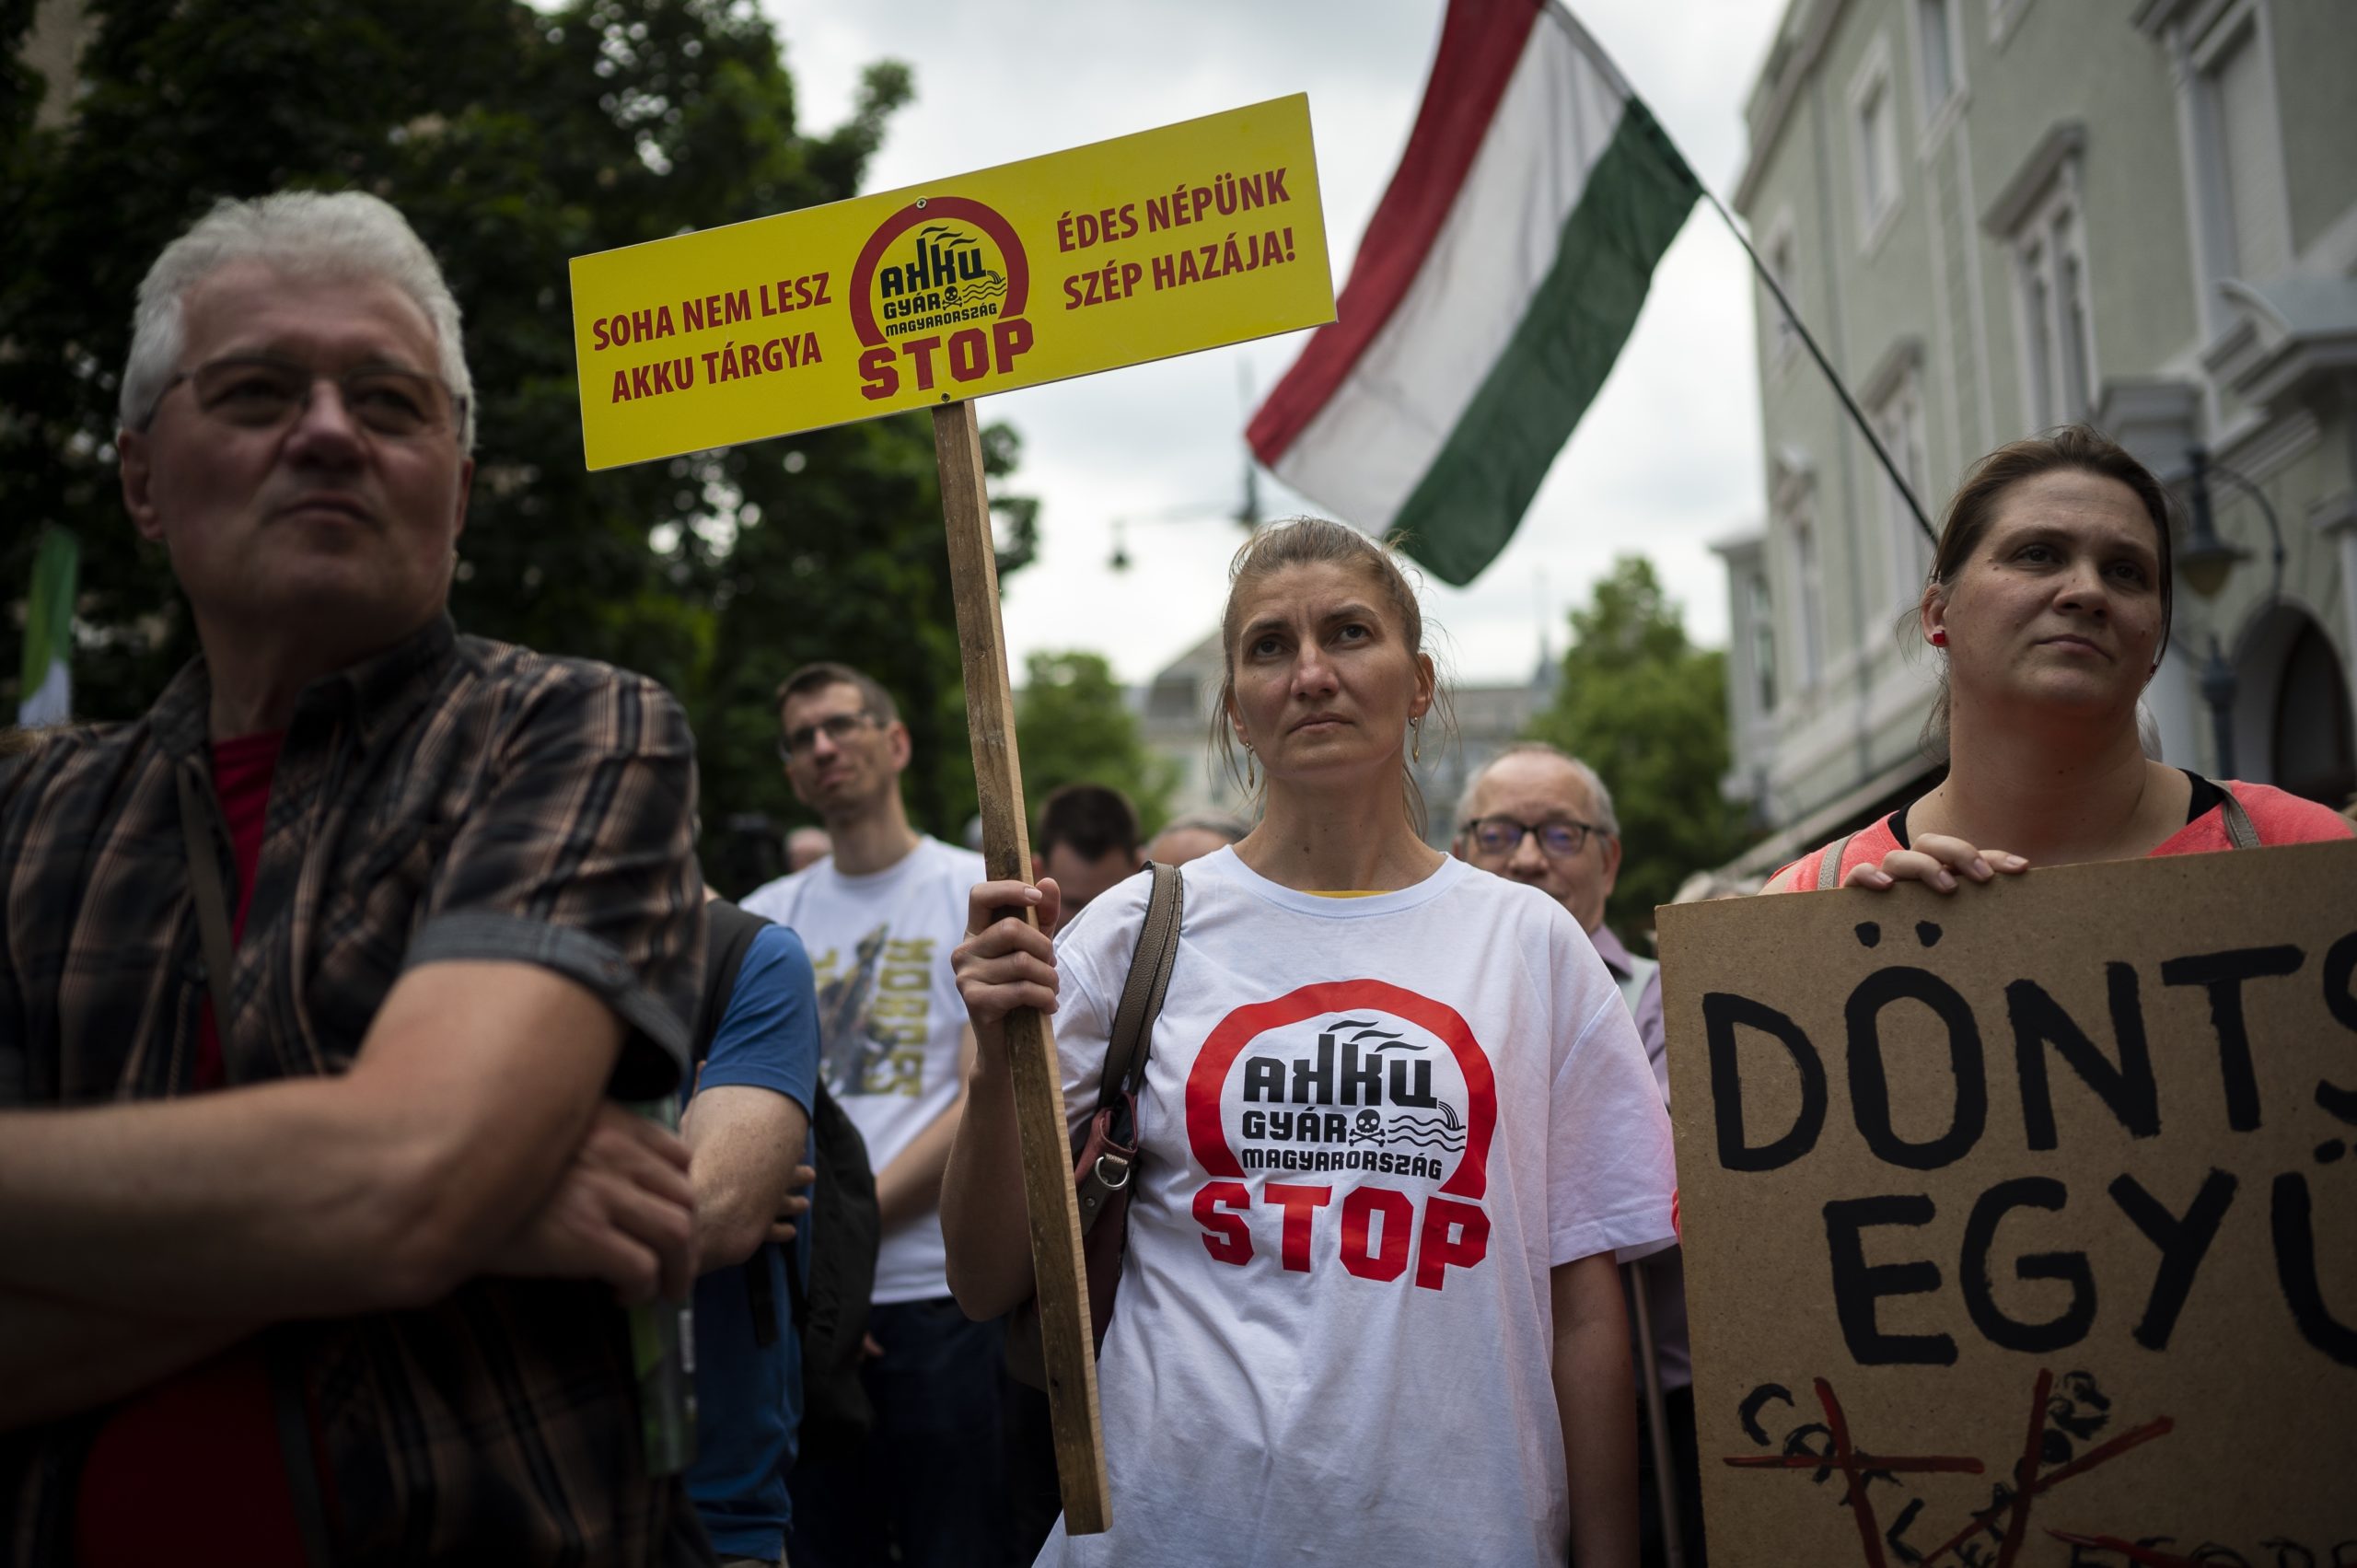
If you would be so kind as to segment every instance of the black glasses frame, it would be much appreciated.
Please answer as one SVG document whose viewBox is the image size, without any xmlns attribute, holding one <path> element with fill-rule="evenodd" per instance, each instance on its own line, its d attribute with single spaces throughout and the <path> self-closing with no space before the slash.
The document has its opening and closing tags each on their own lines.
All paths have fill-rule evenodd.
<svg viewBox="0 0 2357 1568">
<path fill-rule="evenodd" d="M 366 366 L 335 375 L 281 355 L 252 354 L 226 355 L 174 374 L 158 392 L 139 429 L 151 428 L 166 395 L 185 382 L 193 385 L 220 372 L 241 366 L 279 371 L 303 377 L 303 390 L 293 408 L 295 418 L 306 411 L 319 381 L 332 382 L 352 418 L 372 433 L 396 439 L 464 430 L 469 400 L 456 393 L 438 374 L 395 366 Z M 372 422 L 353 398 L 354 387 L 372 377 L 390 377 L 438 390 L 449 414 L 447 424 L 431 416 L 412 431 L 386 429 Z M 221 423 L 236 425 L 240 422 L 220 415 L 203 401 L 202 386 L 195 388 L 201 412 Z M 277 420 L 257 423 L 256 428 L 282 422 L 285 415 Z M 432 407 L 432 400 L 421 397 L 420 401 Z"/>
<path fill-rule="evenodd" d="M 824 732 L 839 745 L 860 727 L 877 725 L 877 716 L 872 709 L 864 707 L 842 714 L 835 714 L 780 736 L 777 742 L 778 754 L 783 761 L 789 762 L 812 744 L 818 733 Z"/>
<path fill-rule="evenodd" d="M 1583 852 L 1590 835 L 1609 836 L 1609 830 L 1596 824 L 1568 819 L 1552 819 L 1539 823 L 1527 823 L 1510 817 L 1495 815 L 1472 819 L 1461 825 L 1460 831 L 1469 842 L 1486 854 L 1509 856 L 1517 851 L 1526 835 L 1538 834 L 1542 852 L 1556 859 L 1568 859 Z M 1480 844 L 1480 834 L 1484 829 L 1501 830 L 1511 829 L 1515 836 L 1502 850 Z M 1560 829 L 1569 839 L 1568 845 L 1560 848 L 1550 842 L 1550 835 Z"/>
</svg>

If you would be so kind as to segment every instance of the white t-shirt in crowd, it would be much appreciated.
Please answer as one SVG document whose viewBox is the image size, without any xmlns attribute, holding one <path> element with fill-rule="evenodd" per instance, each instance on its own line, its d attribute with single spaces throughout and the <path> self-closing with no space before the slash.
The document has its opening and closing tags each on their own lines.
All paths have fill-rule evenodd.
<svg viewBox="0 0 2357 1568">
<path fill-rule="evenodd" d="M 808 952 L 818 984 L 822 1081 L 861 1131 L 872 1167 L 880 1171 L 951 1104 L 959 1091 L 959 1053 L 966 1016 L 950 961 L 965 930 L 968 893 L 984 876 L 981 856 L 927 837 L 897 864 L 881 872 L 857 877 L 840 874 L 831 856 L 760 889 L 741 901 L 743 908 L 794 929 Z M 948 1295 L 938 1206 L 887 1229 L 882 1236 L 872 1299 L 879 1304 L 934 1299 Z"/>
<path fill-rule="evenodd" d="M 1603 1252 L 1640 1255 L 1670 1242 L 1674 1175 L 1669 1125 L 1627 1006 L 1575 921 L 1543 893 L 1451 860 L 1413 889 L 1335 900 L 1278 887 L 1225 850 L 1187 864 L 1181 941 L 1138 1106 L 1144 1151 L 1120 1293 L 1098 1369 L 1113 1517 L 1110 1534 L 1066 1539 L 1060 1522 L 1039 1562 L 1078 1568 L 1335 1563 L 1359 1568 L 1562 1563 L 1570 1536 L 1565 1463 L 1553 1385 L 1550 1267 Z M 1095 900 L 1060 937 L 1057 1034 L 1074 1127 L 1095 1109 L 1109 1030 L 1141 927 L 1147 882 L 1140 876 Z"/>
</svg>

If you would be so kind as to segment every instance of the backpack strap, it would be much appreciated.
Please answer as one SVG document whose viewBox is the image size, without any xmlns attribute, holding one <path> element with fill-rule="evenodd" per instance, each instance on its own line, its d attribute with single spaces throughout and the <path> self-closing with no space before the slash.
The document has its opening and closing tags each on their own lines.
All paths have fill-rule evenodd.
<svg viewBox="0 0 2357 1568">
<path fill-rule="evenodd" d="M 1075 1173 L 1075 1199 L 1084 1235 L 1087 1233 L 1111 1196 L 1128 1186 L 1136 1156 L 1135 1095 L 1142 1083 L 1153 1027 L 1164 1002 L 1176 957 L 1182 917 L 1183 882 L 1178 867 L 1149 862 L 1151 886 L 1144 918 L 1109 1039 L 1097 1109 L 1081 1139 L 1085 1145 L 1093 1132 L 1103 1135 L 1098 1157 Z"/>
<path fill-rule="evenodd" d="M 1850 833 L 1828 845 L 1821 854 L 1816 884 L 1816 890 L 1832 890 L 1840 887 L 1840 866 L 1846 849 L 1856 834 Z"/>
<path fill-rule="evenodd" d="M 703 982 L 691 1041 L 692 1065 L 701 1067 L 726 1013 L 743 959 L 762 928 L 772 923 L 726 900 L 714 899 L 705 903 L 708 928 Z"/>
<path fill-rule="evenodd" d="M 728 901 L 715 899 L 705 903 L 708 924 L 704 981 L 691 1047 L 693 1067 L 701 1069 L 727 1011 L 743 960 L 761 931 L 772 923 Z M 742 1265 L 756 1344 L 766 1348 L 779 1339 L 774 1290 L 763 1245 Z"/>
<path fill-rule="evenodd" d="M 1148 862 L 1152 884 L 1141 930 L 1109 1036 L 1100 1090 L 1099 1110 L 1116 1108 L 1124 1096 L 1133 1095 L 1143 1076 L 1151 1029 L 1161 1010 L 1175 960 L 1183 904 L 1183 883 L 1178 867 Z"/>
<path fill-rule="evenodd" d="M 2223 825 L 2231 848 L 2239 850 L 2261 847 L 2262 841 L 2247 811 L 2230 788 L 2210 780 L 2223 796 L 2220 807 Z"/>
</svg>

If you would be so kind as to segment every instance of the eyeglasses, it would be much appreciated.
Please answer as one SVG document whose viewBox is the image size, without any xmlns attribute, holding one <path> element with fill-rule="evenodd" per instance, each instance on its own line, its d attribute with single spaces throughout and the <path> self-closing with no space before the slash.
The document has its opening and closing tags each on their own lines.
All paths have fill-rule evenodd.
<svg viewBox="0 0 2357 1568">
<path fill-rule="evenodd" d="M 840 746 L 864 726 L 874 721 L 871 711 L 861 709 L 830 716 L 784 733 L 779 740 L 779 753 L 783 761 L 791 761 L 808 753 L 819 735 L 824 735 L 830 743 Z"/>
<path fill-rule="evenodd" d="M 316 385 L 323 380 L 334 383 L 344 410 L 361 425 L 377 435 L 401 440 L 458 429 L 463 423 L 467 401 L 453 394 L 440 377 L 419 371 L 382 366 L 363 367 L 334 376 L 296 361 L 267 355 L 235 355 L 217 359 L 174 376 L 158 395 L 141 428 L 151 425 L 165 396 L 183 382 L 191 384 L 199 411 L 210 419 L 242 429 L 277 428 L 308 409 Z"/>
<path fill-rule="evenodd" d="M 1582 853 L 1590 833 L 1603 833 L 1607 830 L 1596 825 L 1570 819 L 1556 819 L 1532 825 L 1502 815 L 1469 820 L 1461 830 L 1482 854 L 1500 857 L 1510 855 L 1519 847 L 1526 834 L 1536 833 L 1542 850 L 1551 858 L 1568 858 Z"/>
</svg>

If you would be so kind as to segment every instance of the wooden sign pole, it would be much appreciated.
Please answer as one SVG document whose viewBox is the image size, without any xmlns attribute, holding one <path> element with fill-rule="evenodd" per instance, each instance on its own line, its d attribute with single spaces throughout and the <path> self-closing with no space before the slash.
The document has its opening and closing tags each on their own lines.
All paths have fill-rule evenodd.
<svg viewBox="0 0 2357 1568">
<path fill-rule="evenodd" d="M 1055 1452 L 1066 1527 L 1070 1535 L 1101 1533 L 1110 1521 L 1090 1319 L 1069 1141 L 1056 1048 L 1044 1015 L 1025 1008 L 1005 1018 Z M 935 409 L 935 437 L 987 872 L 991 878 L 1029 880 L 1030 859 L 988 502 L 975 406 L 970 399 Z"/>
</svg>

